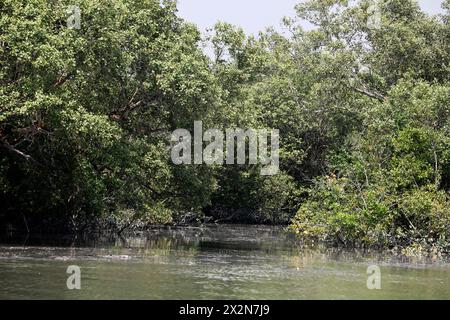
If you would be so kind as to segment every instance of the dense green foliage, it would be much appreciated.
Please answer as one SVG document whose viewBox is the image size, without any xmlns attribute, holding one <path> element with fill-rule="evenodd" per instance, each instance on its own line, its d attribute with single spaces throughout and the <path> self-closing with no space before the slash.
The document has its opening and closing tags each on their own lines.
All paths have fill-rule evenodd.
<svg viewBox="0 0 450 320">
<path fill-rule="evenodd" d="M 66 26 L 66 9 L 70 2 L 26 1 L 5 1 L 0 3 L 1 93 L 0 133 L 3 148 L 0 169 L 2 197 L 1 210 L 8 220 L 22 214 L 31 224 L 50 218 L 82 228 L 90 223 L 90 218 L 104 217 L 117 219 L 124 223 L 141 221 L 145 223 L 171 222 L 173 210 L 182 211 L 202 208 L 206 202 L 203 196 L 209 188 L 211 178 L 204 178 L 203 169 L 193 168 L 172 168 L 167 157 L 167 133 L 176 128 L 188 126 L 214 106 L 215 87 L 214 78 L 210 72 L 207 59 L 198 47 L 199 32 L 176 17 L 174 3 L 167 2 L 160 6 L 159 1 L 105 1 L 100 5 L 95 1 L 80 1 L 82 28 L 69 30 Z"/>
<path fill-rule="evenodd" d="M 268 29 L 256 38 L 227 23 L 218 23 L 205 40 L 195 27 L 178 18 L 174 1 L 134 0 L 77 1 L 82 13 L 81 29 L 66 28 L 68 1 L 18 0 L 0 0 L 0 218 L 2 224 L 82 229 L 96 221 L 106 221 L 121 227 L 188 221 L 210 217 L 218 221 L 284 223 L 292 220 L 291 229 L 304 238 L 329 240 L 353 244 L 406 244 L 421 243 L 446 247 L 450 238 L 450 1 L 444 1 L 445 14 L 433 17 L 424 13 L 413 0 L 360 1 L 352 5 L 343 0 L 311 0 L 297 5 L 297 19 L 285 19 L 285 35 Z M 281 140 L 281 172 L 274 176 L 261 176 L 258 166 L 175 166 L 170 161 L 169 136 L 177 128 L 191 129 L 195 120 L 201 120 L 208 128 L 278 128 Z M 379 13 L 378 25 L 369 24 L 374 3 Z M 208 57 L 200 48 L 205 42 L 214 50 L 214 57 Z M 315 27 L 308 31 L 302 28 L 300 22 L 306 20 Z"/>
</svg>

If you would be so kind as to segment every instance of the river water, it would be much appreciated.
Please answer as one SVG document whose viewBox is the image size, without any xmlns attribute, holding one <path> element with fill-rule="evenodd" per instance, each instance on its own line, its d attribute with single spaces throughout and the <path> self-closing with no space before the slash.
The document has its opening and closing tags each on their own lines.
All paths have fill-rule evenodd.
<svg viewBox="0 0 450 320">
<path fill-rule="evenodd" d="M 196 228 L 161 228 L 120 238 L 99 237 L 94 239 L 63 237 L 52 238 L 32 237 L 7 237 L 0 240 L 0 299 L 450 299 L 450 263 L 440 260 L 419 259 L 395 256 L 385 253 L 319 247 L 314 249 L 301 248 L 292 236 L 281 227 L 225 225 Z M 79 266 L 81 290 L 68 290 L 67 283 L 69 266 Z M 379 267 L 381 289 L 369 290 L 367 268 L 374 265 Z M 378 275 L 373 273 L 371 280 Z M 372 285 L 378 282 L 369 280 Z"/>
</svg>

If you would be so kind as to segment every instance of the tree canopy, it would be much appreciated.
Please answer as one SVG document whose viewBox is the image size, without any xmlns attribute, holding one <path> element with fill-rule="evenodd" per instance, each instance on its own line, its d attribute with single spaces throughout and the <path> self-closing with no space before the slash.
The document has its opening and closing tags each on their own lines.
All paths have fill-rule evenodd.
<svg viewBox="0 0 450 320">
<path fill-rule="evenodd" d="M 303 238 L 329 240 L 351 244 L 424 244 L 443 247 L 448 246 L 450 233 L 450 0 L 442 3 L 445 14 L 428 16 L 414 0 L 362 0 L 356 3 L 343 0 L 310 0 L 296 5 L 297 18 L 284 20 L 285 33 L 267 29 L 256 37 L 247 35 L 238 27 L 220 21 L 205 38 L 195 26 L 177 17 L 176 1 L 138 0 L 80 0 L 81 28 L 67 28 L 67 11 L 70 1 L 18 0 L 0 0 L 0 220 L 3 225 L 8 223 L 29 228 L 61 228 L 81 230 L 103 220 L 121 228 L 209 219 L 232 222 L 291 223 L 291 229 Z M 195 120 L 210 128 L 275 128 L 280 130 L 281 148 L 280 152 L 281 172 L 274 176 L 261 176 L 258 165 L 202 165 L 176 166 L 170 160 L 170 133 L 177 128 L 192 129 Z M 213 48 L 213 56 L 208 56 L 201 48 L 206 44 Z M 315 27 L 306 31 L 300 22 L 306 20 Z"/>
</svg>

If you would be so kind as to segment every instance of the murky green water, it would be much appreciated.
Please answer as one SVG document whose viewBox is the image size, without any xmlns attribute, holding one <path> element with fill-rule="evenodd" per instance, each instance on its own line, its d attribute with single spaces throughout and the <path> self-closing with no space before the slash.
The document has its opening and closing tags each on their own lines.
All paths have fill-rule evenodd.
<svg viewBox="0 0 450 320">
<path fill-rule="evenodd" d="M 295 243 L 294 239 L 279 227 L 251 226 L 212 226 L 204 228 L 159 229 L 121 239 L 98 239 L 94 240 L 62 238 L 52 239 L 4 239 L 0 245 L 0 299 L 269 299 L 450 299 L 450 264 L 440 261 L 427 261 L 396 257 L 374 252 L 349 251 L 334 249 L 300 249 Z M 66 284 L 68 276 L 66 272 L 69 265 L 78 265 L 81 271 L 81 290 L 68 290 Z M 368 290 L 367 285 L 367 268 L 371 265 L 379 265 L 381 272 L 381 290 Z"/>
</svg>

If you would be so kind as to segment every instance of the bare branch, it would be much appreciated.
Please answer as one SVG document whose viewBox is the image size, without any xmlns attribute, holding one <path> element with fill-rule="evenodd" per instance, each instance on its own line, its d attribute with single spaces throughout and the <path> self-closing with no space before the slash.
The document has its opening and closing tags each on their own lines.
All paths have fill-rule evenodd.
<svg viewBox="0 0 450 320">
<path fill-rule="evenodd" d="M 65 73 L 66 74 L 61 75 L 58 79 L 54 84 L 53 87 L 56 88 L 60 86 L 65 83 L 68 79 L 69 78 L 69 74 Z"/>
<path fill-rule="evenodd" d="M 379 93 L 375 92 L 371 92 L 364 88 L 363 89 L 359 88 L 353 87 L 353 90 L 357 92 L 367 96 L 371 98 L 376 99 L 382 102 L 385 101 L 386 97 L 383 95 Z"/>
<path fill-rule="evenodd" d="M 35 161 L 32 157 L 17 149 L 13 146 L 9 144 L 6 140 L 7 139 L 0 139 L 0 146 L 2 146 L 7 150 L 12 153 L 20 157 L 25 159 L 27 161 L 31 161 L 35 162 Z"/>
</svg>

